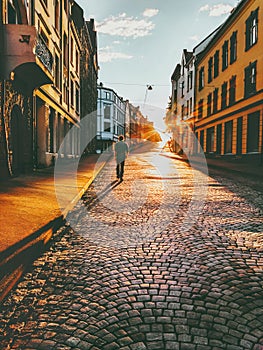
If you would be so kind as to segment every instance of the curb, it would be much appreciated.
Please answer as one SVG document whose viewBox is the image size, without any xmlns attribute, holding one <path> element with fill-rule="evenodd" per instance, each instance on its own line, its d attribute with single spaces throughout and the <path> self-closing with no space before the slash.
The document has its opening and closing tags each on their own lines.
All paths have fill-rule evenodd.
<svg viewBox="0 0 263 350">
<path fill-rule="evenodd" d="M 66 221 L 66 217 L 70 210 L 72 210 L 76 204 L 98 175 L 107 163 L 108 159 L 107 158 L 93 174 L 89 181 L 83 186 L 78 193 L 62 212 L 60 216 L 50 221 L 45 225 L 41 227 L 24 239 L 0 253 L 0 304 L 18 282 L 21 277 L 30 266 L 47 248 L 50 241 L 54 234 Z"/>
</svg>

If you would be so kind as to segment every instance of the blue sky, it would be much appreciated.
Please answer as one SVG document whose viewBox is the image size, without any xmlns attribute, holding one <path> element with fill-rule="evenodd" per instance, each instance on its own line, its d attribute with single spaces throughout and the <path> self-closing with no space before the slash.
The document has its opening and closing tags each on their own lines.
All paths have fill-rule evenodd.
<svg viewBox="0 0 263 350">
<path fill-rule="evenodd" d="M 78 4 L 84 9 L 85 19 L 94 18 L 98 35 L 99 82 L 101 82 L 106 86 L 112 88 L 120 95 L 135 105 L 140 105 L 142 110 L 149 118 L 155 122 L 156 127 L 162 128 L 162 122 L 171 92 L 170 78 L 176 65 L 181 59 L 182 51 L 185 47 L 190 51 L 229 16 L 230 11 L 237 5 L 238 0 L 131 0 L 77 0 Z M 153 85 L 152 91 L 147 91 L 147 85 Z"/>
</svg>

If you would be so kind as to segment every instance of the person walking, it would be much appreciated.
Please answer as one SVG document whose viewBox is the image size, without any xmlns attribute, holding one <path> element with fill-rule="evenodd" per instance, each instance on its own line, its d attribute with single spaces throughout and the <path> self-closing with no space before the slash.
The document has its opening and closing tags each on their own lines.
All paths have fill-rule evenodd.
<svg viewBox="0 0 263 350">
<path fill-rule="evenodd" d="M 116 174 L 118 179 L 120 179 L 120 181 L 123 181 L 123 177 L 124 171 L 125 160 L 128 154 L 129 148 L 128 150 L 128 146 L 124 141 L 124 137 L 125 136 L 121 135 L 118 137 L 118 141 L 115 145 L 114 149 L 115 153 L 116 164 Z"/>
</svg>

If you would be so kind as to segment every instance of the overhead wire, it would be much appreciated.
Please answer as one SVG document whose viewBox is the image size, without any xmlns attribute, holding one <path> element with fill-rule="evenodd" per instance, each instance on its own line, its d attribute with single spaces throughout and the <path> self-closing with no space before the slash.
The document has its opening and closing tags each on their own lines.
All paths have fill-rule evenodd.
<svg viewBox="0 0 263 350">
<path fill-rule="evenodd" d="M 105 82 L 105 84 L 110 84 L 121 85 L 142 86 L 148 86 L 148 84 L 131 83 L 116 82 Z M 171 86 L 168 84 L 149 84 L 152 86 Z"/>
</svg>

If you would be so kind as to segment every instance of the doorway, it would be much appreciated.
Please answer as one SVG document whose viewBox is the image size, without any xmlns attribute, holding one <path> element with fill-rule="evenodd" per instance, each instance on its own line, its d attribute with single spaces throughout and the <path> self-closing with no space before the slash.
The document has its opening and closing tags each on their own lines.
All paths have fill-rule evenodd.
<svg viewBox="0 0 263 350">
<path fill-rule="evenodd" d="M 24 128 L 23 117 L 21 109 L 18 105 L 16 105 L 12 108 L 11 115 L 11 133 L 10 148 L 12 173 L 17 176 L 18 175 L 23 172 L 24 162 L 23 158 L 24 152 L 24 142 L 23 144 L 24 136 Z"/>
</svg>

